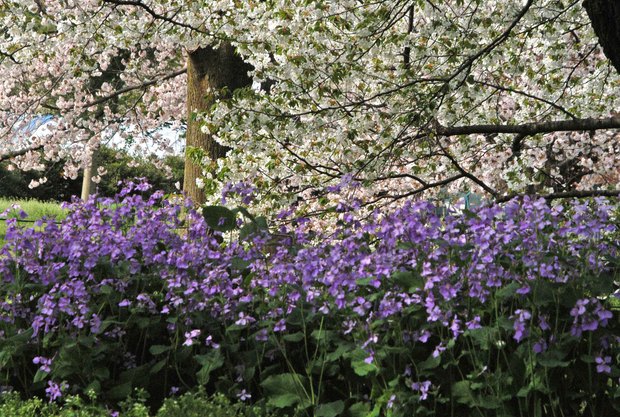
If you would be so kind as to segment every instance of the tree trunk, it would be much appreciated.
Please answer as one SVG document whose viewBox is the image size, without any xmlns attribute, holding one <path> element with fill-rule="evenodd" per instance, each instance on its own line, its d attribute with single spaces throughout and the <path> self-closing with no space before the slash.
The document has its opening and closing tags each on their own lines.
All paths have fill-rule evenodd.
<svg viewBox="0 0 620 417">
<path fill-rule="evenodd" d="M 618 73 L 620 73 L 620 0 L 585 0 L 583 5 L 589 16 L 593 28 L 599 40 L 599 43 L 603 49 L 604 53 L 613 65 Z"/>
<path fill-rule="evenodd" d="M 235 89 L 251 86 L 251 79 L 247 74 L 251 67 L 236 54 L 233 45 L 226 43 L 221 45 L 219 49 L 207 48 L 202 48 L 189 52 L 187 63 L 187 121 L 186 148 L 192 147 L 202 149 L 212 161 L 225 156 L 227 149 L 214 141 L 212 137 L 201 130 L 201 122 L 196 120 L 196 114 L 207 112 L 217 98 L 228 98 Z M 191 160 L 186 151 L 185 170 L 183 189 L 190 198 L 197 204 L 202 204 L 205 200 L 204 192 L 196 186 L 196 179 L 202 177 L 202 167 Z M 226 94 L 222 95 L 222 89 L 226 89 Z"/>
</svg>

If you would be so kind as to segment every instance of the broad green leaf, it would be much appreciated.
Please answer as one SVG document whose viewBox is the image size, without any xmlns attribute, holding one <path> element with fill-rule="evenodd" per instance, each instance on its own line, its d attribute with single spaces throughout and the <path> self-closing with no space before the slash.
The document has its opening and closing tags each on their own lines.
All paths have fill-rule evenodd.
<svg viewBox="0 0 620 417">
<path fill-rule="evenodd" d="M 39 382 L 43 380 L 47 377 L 48 373 L 40 369 L 38 369 L 33 379 L 33 383 L 35 383 Z"/>
<path fill-rule="evenodd" d="M 159 345 L 153 345 L 149 348 L 149 352 L 153 355 L 156 356 L 168 351 L 171 349 L 171 346 Z"/>
<path fill-rule="evenodd" d="M 224 232 L 233 230 L 237 227 L 236 220 L 236 214 L 227 208 L 222 206 L 207 206 L 203 208 L 203 215 L 209 227 L 215 230 L 222 231 Z"/>
<path fill-rule="evenodd" d="M 422 371 L 425 370 L 433 369 L 439 366 L 441 362 L 441 356 L 433 357 L 431 354 L 425 361 L 421 362 L 417 365 L 417 368 Z"/>
<path fill-rule="evenodd" d="M 288 407 L 298 404 L 303 404 L 307 402 L 307 398 L 304 392 L 307 392 L 308 384 L 308 379 L 300 374 L 285 373 L 283 374 L 273 375 L 267 378 L 260 384 L 265 391 L 268 400 L 268 404 L 278 408 Z"/>
<path fill-rule="evenodd" d="M 514 281 L 499 289 L 496 293 L 496 297 L 500 302 L 508 299 L 512 297 L 516 294 L 517 291 L 522 285 L 517 282 Z"/>
<path fill-rule="evenodd" d="M 457 398 L 457 402 L 464 404 L 472 404 L 473 400 L 472 392 L 470 388 L 470 381 L 458 381 L 452 385 L 451 391 L 453 396 Z"/>
<path fill-rule="evenodd" d="M 298 342 L 304 339 L 304 334 L 301 332 L 295 332 L 297 333 L 287 334 L 282 337 L 285 341 L 292 342 Z"/>
<path fill-rule="evenodd" d="M 370 410 L 369 406 L 367 403 L 359 402 L 351 405 L 348 410 L 348 414 L 352 417 L 366 417 Z"/>
<path fill-rule="evenodd" d="M 156 374 L 160 371 L 166 366 L 168 359 L 166 358 L 159 361 L 155 364 L 153 365 L 149 371 L 150 374 Z"/>
<path fill-rule="evenodd" d="M 413 292 L 414 291 L 424 287 L 425 283 L 424 278 L 418 274 L 412 271 L 400 271 L 392 274 L 391 278 L 394 282 L 405 290 Z"/>
<path fill-rule="evenodd" d="M 204 385 L 204 384 L 208 383 L 211 372 L 221 367 L 224 363 L 224 358 L 221 353 L 219 349 L 215 349 L 204 355 L 196 355 L 195 358 L 198 363 L 203 366 L 201 368 L 197 373 L 197 376 L 200 383 Z"/>
<path fill-rule="evenodd" d="M 111 399 L 119 400 L 123 400 L 130 396 L 132 392 L 132 382 L 126 382 L 116 386 L 112 388 L 107 392 L 107 396 Z"/>
<path fill-rule="evenodd" d="M 320 404 L 317 408 L 315 412 L 315 417 L 336 417 L 340 415 L 344 410 L 344 402 L 340 400 L 328 403 Z"/>
</svg>

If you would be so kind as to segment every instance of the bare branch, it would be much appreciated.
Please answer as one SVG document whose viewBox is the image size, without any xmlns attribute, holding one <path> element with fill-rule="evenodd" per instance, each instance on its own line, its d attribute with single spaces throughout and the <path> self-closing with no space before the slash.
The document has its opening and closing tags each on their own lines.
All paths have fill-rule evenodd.
<svg viewBox="0 0 620 417">
<path fill-rule="evenodd" d="M 560 199 L 575 198 L 598 197 L 616 197 L 620 195 L 620 190 L 574 190 L 570 191 L 560 192 L 545 194 L 511 194 L 496 199 L 495 202 L 500 203 L 506 202 L 514 198 L 529 196 L 543 198 L 549 200 Z"/>
<path fill-rule="evenodd" d="M 620 115 L 607 118 L 591 118 L 527 123 L 512 125 L 474 125 L 446 127 L 438 124 L 435 125 L 435 130 L 438 135 L 445 136 L 467 135 L 478 134 L 497 134 L 501 133 L 512 134 L 518 134 L 528 136 L 544 133 L 561 132 L 602 130 L 615 129 L 620 129 Z"/>
</svg>

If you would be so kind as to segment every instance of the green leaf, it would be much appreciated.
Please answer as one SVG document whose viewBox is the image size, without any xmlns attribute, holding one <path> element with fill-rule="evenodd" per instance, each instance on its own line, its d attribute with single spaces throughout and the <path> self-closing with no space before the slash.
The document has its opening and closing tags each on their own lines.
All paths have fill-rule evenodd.
<svg viewBox="0 0 620 417">
<path fill-rule="evenodd" d="M 493 343 L 499 339 L 498 331 L 497 328 L 486 326 L 477 329 L 473 329 L 465 331 L 465 335 L 471 337 L 476 344 L 483 350 L 487 350 L 493 346 Z"/>
<path fill-rule="evenodd" d="M 236 209 L 241 212 L 249 218 L 251 222 L 247 222 L 240 230 L 239 236 L 242 240 L 247 238 L 247 237 L 258 233 L 262 231 L 268 231 L 268 225 L 267 220 L 264 216 L 260 216 L 255 218 L 249 214 L 246 209 L 240 208 Z"/>
<path fill-rule="evenodd" d="M 110 375 L 110 372 L 108 368 L 104 367 L 98 367 L 100 368 L 96 368 L 93 372 L 93 375 L 97 380 L 104 381 L 108 379 Z"/>
<path fill-rule="evenodd" d="M 298 342 L 304 339 L 304 334 L 301 332 L 295 332 L 297 333 L 287 334 L 282 337 L 285 341 L 292 342 Z"/>
<path fill-rule="evenodd" d="M 247 223 L 242 226 L 239 232 L 239 237 L 242 241 L 253 235 L 259 232 L 259 229 L 256 224 L 249 222 L 251 223 Z"/>
<path fill-rule="evenodd" d="M 236 214 L 227 208 L 222 206 L 207 206 L 203 208 L 203 215 L 207 223 L 212 229 L 224 232 L 233 230 L 237 227 L 236 220 Z"/>
<path fill-rule="evenodd" d="M 7 342 L 18 344 L 21 344 L 26 342 L 30 340 L 31 339 L 34 332 L 33 328 L 31 327 L 24 331 L 13 336 L 7 339 Z"/>
<path fill-rule="evenodd" d="M 121 384 L 114 387 L 107 392 L 107 396 L 111 399 L 119 400 L 123 400 L 130 396 L 132 392 L 132 385 L 130 381 L 125 383 Z"/>
<path fill-rule="evenodd" d="M 268 230 L 268 225 L 267 218 L 264 216 L 260 216 L 255 218 L 255 223 L 258 227 L 260 229 L 264 230 Z"/>
<path fill-rule="evenodd" d="M 307 378 L 299 374 L 287 373 L 282 374 L 272 375 L 260 383 L 267 395 L 269 405 L 279 408 L 292 406 L 296 404 L 303 404 L 307 402 L 307 397 L 302 393 L 307 390 L 308 382 Z"/>
<path fill-rule="evenodd" d="M 344 410 L 344 402 L 340 400 L 328 403 L 320 404 L 317 408 L 315 412 L 315 417 L 335 417 L 341 414 Z"/>
<path fill-rule="evenodd" d="M 40 369 L 38 369 L 33 379 L 33 383 L 36 383 L 42 381 L 47 377 L 48 373 Z"/>
<path fill-rule="evenodd" d="M 570 361 L 565 361 L 561 360 L 566 356 L 563 353 L 556 350 L 545 352 L 538 355 L 536 359 L 537 363 L 544 367 L 552 368 L 557 367 L 566 367 L 570 365 Z"/>
<path fill-rule="evenodd" d="M 221 353 L 219 349 L 215 349 L 204 355 L 196 355 L 195 357 L 196 361 L 203 367 L 197 372 L 197 376 L 200 383 L 204 385 L 204 384 L 208 383 L 211 372 L 221 367 L 224 363 L 224 358 Z"/>
<path fill-rule="evenodd" d="M 84 391 L 85 393 L 89 393 L 87 392 L 92 391 L 96 393 L 94 394 L 99 394 L 101 391 L 101 383 L 97 380 L 95 380 L 90 383 L 87 386 Z"/>
<path fill-rule="evenodd" d="M 433 369 L 439 366 L 441 362 L 441 356 L 433 357 L 431 354 L 425 361 L 421 362 L 417 365 L 417 367 L 420 371 Z"/>
<path fill-rule="evenodd" d="M 348 410 L 350 417 L 366 417 L 370 410 L 369 406 L 367 403 L 359 402 L 351 405 L 351 406 Z"/>
<path fill-rule="evenodd" d="M 412 292 L 424 287 L 425 283 L 424 278 L 418 274 L 412 271 L 400 271 L 392 274 L 391 279 L 398 285 L 404 289 L 408 291 Z"/>
<path fill-rule="evenodd" d="M 167 363 L 168 359 L 166 358 L 164 358 L 156 363 L 149 371 L 150 374 L 156 374 L 164 368 Z"/>
<path fill-rule="evenodd" d="M 486 409 L 496 409 L 501 408 L 502 404 L 502 403 L 497 397 L 491 396 L 485 396 L 480 398 L 475 402 L 475 406 Z"/>
<path fill-rule="evenodd" d="M 532 291 L 534 305 L 538 307 L 542 307 L 554 303 L 554 289 L 551 283 L 541 280 L 537 280 Z"/>
<path fill-rule="evenodd" d="M 452 395 L 457 398 L 457 402 L 464 404 L 471 404 L 473 401 L 472 391 L 471 390 L 469 381 L 459 381 L 452 385 Z"/>
<path fill-rule="evenodd" d="M 351 355 L 351 365 L 355 373 L 360 376 L 365 376 L 378 370 L 377 365 L 373 362 L 367 364 L 365 360 L 368 358 L 368 353 L 360 349 L 356 349 Z"/>
<path fill-rule="evenodd" d="M 232 269 L 238 271 L 242 271 L 246 269 L 250 264 L 250 261 L 245 260 L 240 257 L 235 257 L 231 259 L 231 263 L 230 264 Z"/>
<path fill-rule="evenodd" d="M 301 401 L 299 395 L 292 393 L 284 393 L 282 394 L 274 395 L 269 397 L 268 404 L 274 407 L 279 408 L 289 407 L 294 405 Z"/>
<path fill-rule="evenodd" d="M 154 356 L 159 355 L 170 350 L 171 348 L 171 346 L 159 345 L 154 345 L 149 348 L 149 352 Z"/>
<path fill-rule="evenodd" d="M 100 292 L 105 295 L 108 295 L 113 293 L 114 291 L 112 287 L 108 285 L 104 285 L 100 287 Z"/>
<path fill-rule="evenodd" d="M 504 301 L 512 297 L 516 294 L 517 290 L 522 286 L 517 282 L 514 281 L 509 284 L 503 287 L 496 292 L 496 298 L 500 301 Z"/>
</svg>

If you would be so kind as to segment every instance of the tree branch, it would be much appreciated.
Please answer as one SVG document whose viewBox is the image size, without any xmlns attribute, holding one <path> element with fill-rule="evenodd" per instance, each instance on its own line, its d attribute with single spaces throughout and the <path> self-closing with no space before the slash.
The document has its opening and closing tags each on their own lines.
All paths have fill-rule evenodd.
<svg viewBox="0 0 620 417">
<path fill-rule="evenodd" d="M 496 204 L 506 202 L 514 198 L 529 196 L 544 198 L 548 200 L 572 198 L 601 197 L 616 197 L 620 195 L 620 190 L 574 190 L 570 191 L 560 192 L 545 194 L 511 194 L 495 199 Z"/>
<path fill-rule="evenodd" d="M 591 118 L 527 123 L 512 125 L 475 125 L 446 127 L 439 124 L 435 124 L 435 130 L 438 135 L 443 136 L 469 135 L 476 134 L 497 134 L 501 133 L 512 134 L 518 134 L 528 136 L 544 133 L 561 132 L 602 130 L 613 129 L 620 129 L 620 116 L 605 118 Z"/>
<path fill-rule="evenodd" d="M 10 159 L 27 154 L 27 153 L 35 151 L 42 149 L 45 145 L 39 145 L 34 147 L 22 149 L 17 151 L 9 152 L 4 154 L 0 154 L 0 162 L 3 162 Z"/>
<path fill-rule="evenodd" d="M 186 73 L 186 68 L 182 69 L 155 79 L 149 80 L 137 85 L 134 85 L 123 88 L 116 91 L 107 96 L 101 97 L 88 103 L 84 107 L 86 108 L 94 106 L 105 102 L 109 100 L 117 97 L 125 93 L 135 90 L 143 89 L 155 84 L 175 77 Z"/>
<path fill-rule="evenodd" d="M 133 6 L 141 8 L 155 19 L 162 20 L 177 26 L 183 27 L 204 34 L 208 34 L 208 32 L 204 31 L 193 26 L 182 22 L 177 21 L 167 16 L 160 14 L 156 12 L 151 8 L 147 5 L 137 0 L 102 0 L 106 3 L 113 4 L 121 6 Z"/>
</svg>

